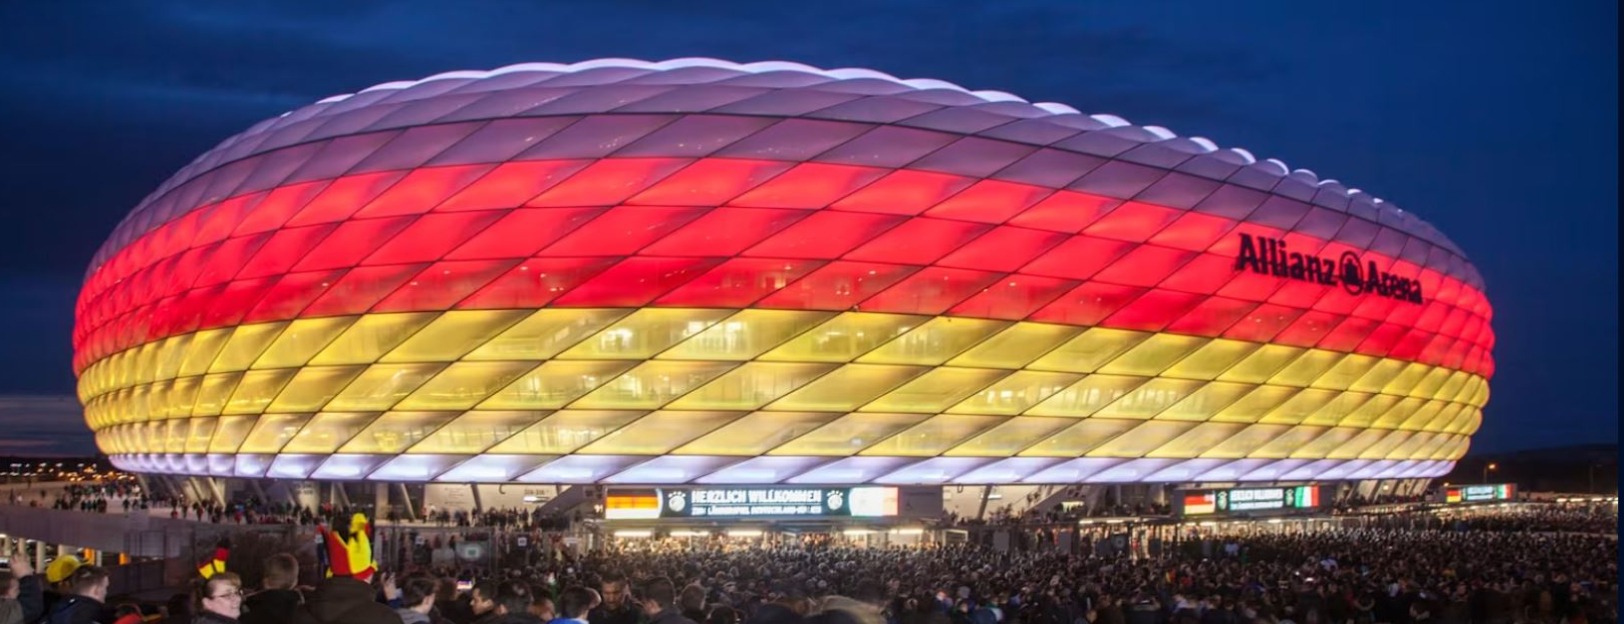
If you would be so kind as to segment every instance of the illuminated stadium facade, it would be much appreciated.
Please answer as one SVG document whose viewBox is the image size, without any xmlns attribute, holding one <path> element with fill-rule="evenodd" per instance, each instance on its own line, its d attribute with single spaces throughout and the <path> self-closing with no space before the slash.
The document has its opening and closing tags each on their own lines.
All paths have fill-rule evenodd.
<svg viewBox="0 0 1624 624">
<path fill-rule="evenodd" d="M 74 344 L 80 396 L 100 447 L 119 467 L 147 473 L 412 482 L 695 484 L 853 484 L 1162 483 L 1387 479 L 1443 476 L 1466 450 L 1488 395 L 1493 337 L 1482 280 L 1455 244 L 1411 214 L 1309 172 L 1120 119 L 929 80 L 901 80 L 877 72 L 687 59 L 660 63 L 612 60 L 445 74 L 334 97 L 260 123 L 196 159 L 136 207 L 96 256 L 77 305 Z"/>
</svg>

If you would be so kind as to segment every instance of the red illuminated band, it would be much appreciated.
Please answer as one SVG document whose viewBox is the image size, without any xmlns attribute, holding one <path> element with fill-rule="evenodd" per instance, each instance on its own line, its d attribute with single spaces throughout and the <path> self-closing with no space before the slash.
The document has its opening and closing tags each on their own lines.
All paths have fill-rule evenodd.
<svg viewBox="0 0 1624 624">
<path fill-rule="evenodd" d="M 1355 352 L 1491 374 L 1489 310 L 1482 293 L 1454 277 L 1335 240 L 1201 213 L 1000 181 L 905 170 L 744 160 L 613 159 L 516 162 L 362 174 L 285 186 L 208 205 L 149 232 L 118 252 L 90 278 L 80 301 L 76 369 L 123 349 L 179 334 L 246 323 L 372 312 L 496 308 L 652 306 L 847 310 L 1006 319 L 1179 333 Z M 1235 268 L 1247 237 L 1318 257 L 1356 256 L 1380 272 L 1414 280 L 1420 302 Z"/>
</svg>

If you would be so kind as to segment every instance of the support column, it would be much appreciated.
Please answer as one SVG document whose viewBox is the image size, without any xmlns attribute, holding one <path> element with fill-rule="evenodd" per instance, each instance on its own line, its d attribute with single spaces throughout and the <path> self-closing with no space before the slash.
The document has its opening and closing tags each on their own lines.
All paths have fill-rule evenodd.
<svg viewBox="0 0 1624 624">
<path fill-rule="evenodd" d="M 34 567 L 35 571 L 45 571 L 45 551 L 47 544 L 42 541 L 35 541 Z"/>
<path fill-rule="evenodd" d="M 334 500 L 334 505 L 340 509 L 345 508 L 352 507 L 344 482 L 335 482 L 332 482 L 332 489 Z"/>
<path fill-rule="evenodd" d="M 248 486 L 254 497 L 263 503 L 268 504 L 271 502 L 265 492 L 256 479 L 247 479 Z"/>
<path fill-rule="evenodd" d="M 468 486 L 471 490 L 475 509 L 483 512 L 484 508 L 477 485 L 473 484 L 469 484 Z"/>
<path fill-rule="evenodd" d="M 376 482 L 372 484 L 374 489 L 374 508 L 373 515 L 375 521 L 388 516 L 388 511 L 390 508 L 390 488 L 388 483 L 378 483 Z"/>
<path fill-rule="evenodd" d="M 416 519 L 416 513 L 407 488 L 405 484 L 396 482 L 392 485 L 398 490 L 398 493 L 403 503 L 405 512 L 404 516 L 408 519 Z"/>
<path fill-rule="evenodd" d="M 1375 491 L 1378 484 L 1374 481 L 1367 480 L 1358 482 L 1355 489 L 1355 495 L 1369 499 Z"/>
<path fill-rule="evenodd" d="M 979 520 L 984 520 L 993 487 L 994 486 L 982 486 L 983 489 L 981 499 L 976 517 Z"/>
<path fill-rule="evenodd" d="M 198 493 L 200 499 L 212 504 L 220 502 L 216 498 L 212 485 L 203 477 L 191 476 L 186 478 L 192 486 Z"/>
<path fill-rule="evenodd" d="M 163 491 L 163 495 L 174 498 L 185 496 L 190 500 L 190 495 L 180 486 L 178 481 L 173 476 L 167 475 L 153 475 L 155 482 Z"/>
</svg>

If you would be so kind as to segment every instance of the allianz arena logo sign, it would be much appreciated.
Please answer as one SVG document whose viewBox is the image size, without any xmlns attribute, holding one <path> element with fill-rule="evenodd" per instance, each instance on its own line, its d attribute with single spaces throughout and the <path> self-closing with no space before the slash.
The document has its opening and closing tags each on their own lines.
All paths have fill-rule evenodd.
<svg viewBox="0 0 1624 624">
<path fill-rule="evenodd" d="M 1380 270 L 1374 260 L 1366 261 L 1355 251 L 1348 251 L 1335 258 L 1323 257 L 1288 251 L 1286 241 L 1240 233 L 1240 250 L 1234 264 L 1234 270 L 1248 270 L 1254 273 L 1341 287 L 1351 295 L 1375 295 L 1395 300 L 1418 304 L 1423 302 L 1422 286 L 1418 280 L 1400 276 Z"/>
</svg>

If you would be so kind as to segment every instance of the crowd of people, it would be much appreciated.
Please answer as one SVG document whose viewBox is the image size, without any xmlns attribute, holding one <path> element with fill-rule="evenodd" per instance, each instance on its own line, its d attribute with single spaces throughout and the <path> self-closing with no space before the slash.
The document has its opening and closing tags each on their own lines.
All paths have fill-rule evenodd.
<svg viewBox="0 0 1624 624">
<path fill-rule="evenodd" d="M 1490 513 L 1478 513 L 1465 509 L 1458 512 L 1441 515 L 1442 519 L 1457 530 L 1471 530 L 1525 532 L 1546 532 L 1608 534 L 1616 535 L 1618 530 L 1616 507 L 1600 505 L 1592 506 L 1520 505 L 1497 509 Z"/>
<path fill-rule="evenodd" d="M 109 513 L 168 511 L 169 518 L 219 524 L 269 524 L 313 526 L 324 518 L 349 516 L 350 507 L 324 503 L 313 506 L 263 500 L 256 496 L 233 498 L 225 502 L 190 499 L 186 497 L 149 495 L 133 484 L 71 484 L 56 491 L 53 499 L 51 490 L 9 492 L 7 499 L 11 504 L 86 512 Z M 500 530 L 557 530 L 565 527 L 568 519 L 542 514 L 539 509 L 439 509 L 428 507 L 419 518 L 407 518 L 394 509 L 386 511 L 381 519 L 394 523 L 411 522 L 442 528 L 492 528 Z"/>
<path fill-rule="evenodd" d="M 1037 490 L 1025 495 L 1023 505 L 998 506 L 987 511 L 984 518 L 962 518 L 950 513 L 944 519 L 946 525 L 960 527 L 1055 523 L 1094 518 L 1151 517 L 1170 517 L 1173 511 L 1171 505 L 1164 502 L 1140 501 L 1088 500 L 1084 486 L 1070 486 L 1057 490 Z M 1331 504 L 1329 511 L 1334 514 L 1347 515 L 1366 513 L 1370 507 L 1392 505 L 1412 505 L 1430 500 L 1430 494 L 1424 493 L 1399 494 L 1392 492 L 1378 492 L 1367 495 L 1351 492 Z M 1043 499 L 1058 499 L 1070 504 L 1039 505 Z"/>
<path fill-rule="evenodd" d="M 1071 548 L 996 548 L 976 543 L 864 548 L 827 535 L 780 541 L 717 538 L 618 540 L 580 555 L 563 550 L 483 577 L 454 566 L 411 566 L 365 578 L 339 576 L 301 585 L 297 559 L 283 554 L 265 560 L 261 586 L 248 588 L 231 572 L 216 575 L 166 606 L 168 622 L 240 622 L 471 624 L 580 620 L 558 624 L 1142 624 L 1568 624 L 1617 622 L 1617 533 L 1578 530 L 1617 521 L 1612 508 L 1572 509 L 1538 506 L 1474 511 L 1426 528 L 1350 528 L 1330 522 L 1290 530 L 1267 524 L 1225 524 L 1164 545 L 1148 556 L 1143 550 L 1109 551 L 1093 548 L 1083 533 Z M 20 622 L 114 623 L 106 604 L 137 612 L 118 600 L 108 603 L 105 570 L 84 566 L 37 575 L 24 568 L 0 578 L 0 586 L 15 602 L 0 600 L 0 624 L 8 624 L 6 604 L 16 604 Z"/>
</svg>

